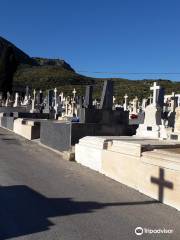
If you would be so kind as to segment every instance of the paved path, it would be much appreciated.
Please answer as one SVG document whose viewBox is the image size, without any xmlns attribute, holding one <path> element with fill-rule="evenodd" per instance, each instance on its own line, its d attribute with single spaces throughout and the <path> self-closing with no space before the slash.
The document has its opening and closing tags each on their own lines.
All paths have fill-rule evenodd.
<svg viewBox="0 0 180 240">
<path fill-rule="evenodd" d="M 148 239 L 172 239 L 176 240 L 180 239 L 180 213 L 170 207 L 155 202 L 151 199 L 129 188 L 75 163 L 69 162 L 61 159 L 60 156 L 34 143 L 19 137 L 5 130 L 0 129 L 0 233 L 0 239 L 12 239 L 73 240 L 121 240 Z M 135 236 L 134 229 L 138 226 L 149 228 L 161 228 L 174 229 L 174 234 L 144 234 L 141 236 Z"/>
</svg>

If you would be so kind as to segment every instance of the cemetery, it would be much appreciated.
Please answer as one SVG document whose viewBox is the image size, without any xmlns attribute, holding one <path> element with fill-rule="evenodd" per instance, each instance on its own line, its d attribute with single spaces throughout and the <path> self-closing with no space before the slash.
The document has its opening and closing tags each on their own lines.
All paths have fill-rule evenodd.
<svg viewBox="0 0 180 240">
<path fill-rule="evenodd" d="M 180 19 L 180 1 L 46 1 L 35 1 L 1 1 L 0 21 L 1 25 L 0 44 L 0 240 L 139 240 L 176 240 L 180 239 L 180 75 L 179 66 L 180 50 L 179 46 L 180 34 L 178 23 Z"/>
<path fill-rule="evenodd" d="M 45 93 L 34 89 L 32 93 L 27 86 L 25 95 L 22 98 L 21 93 L 16 93 L 14 97 L 7 93 L 7 98 L 0 97 L 0 126 L 13 132 L 29 140 L 35 140 L 40 144 L 60 153 L 67 153 L 66 155 L 68 160 L 74 160 L 78 163 L 109 177 L 161 202 L 180 210 L 180 106 L 179 95 L 174 93 L 170 96 L 164 95 L 164 89 L 158 86 L 156 82 L 151 87 L 152 95 L 147 99 L 138 100 L 136 95 L 132 101 L 128 101 L 128 94 L 124 95 L 124 104 L 114 102 L 113 81 L 106 80 L 103 87 L 100 102 L 93 98 L 93 86 L 87 86 L 86 91 L 84 96 L 79 96 L 75 88 L 70 96 L 65 96 L 63 92 L 58 93 L 57 89 L 49 90 Z"/>
</svg>

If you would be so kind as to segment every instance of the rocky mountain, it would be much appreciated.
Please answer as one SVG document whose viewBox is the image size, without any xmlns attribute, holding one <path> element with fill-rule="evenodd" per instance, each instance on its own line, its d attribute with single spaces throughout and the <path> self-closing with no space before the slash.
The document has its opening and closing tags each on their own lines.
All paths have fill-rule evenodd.
<svg viewBox="0 0 180 240">
<path fill-rule="evenodd" d="M 21 65 L 39 66 L 58 66 L 70 71 L 74 71 L 70 65 L 66 62 L 64 60 L 56 59 L 52 59 L 36 57 L 31 57 L 29 56 L 20 49 L 17 47 L 12 43 L 0 36 L 0 57 L 2 53 L 4 47 L 10 46 L 13 48 L 16 58 Z"/>
<path fill-rule="evenodd" d="M 23 64 L 36 65 L 36 62 L 30 57 L 28 55 L 18 48 L 13 44 L 7 40 L 0 36 L 0 57 L 2 53 L 4 47 L 11 46 L 13 48 L 16 58 L 20 64 Z"/>
<path fill-rule="evenodd" d="M 84 95 L 85 85 L 90 84 L 95 84 L 95 97 L 99 97 L 101 92 L 104 79 L 97 78 L 93 78 L 78 74 L 68 63 L 63 60 L 57 59 L 52 59 L 37 57 L 30 57 L 20 49 L 10 42 L 0 36 L 0 58 L 2 51 L 3 47 L 9 45 L 13 47 L 15 55 L 17 59 L 20 64 L 14 76 L 14 89 L 24 89 L 27 84 L 30 88 L 43 89 L 41 90 L 51 89 L 57 87 L 60 91 L 64 91 L 66 93 L 71 94 L 74 87 L 75 87 L 79 95 Z M 113 78 L 114 84 L 114 94 L 117 99 L 123 100 L 123 96 L 127 93 L 130 99 L 136 96 L 141 99 L 150 95 L 150 91 L 149 89 L 152 84 L 154 80 L 131 80 L 120 78 Z M 165 80 L 159 79 L 157 83 L 165 88 L 167 94 L 169 94 L 173 91 L 180 93 L 180 82 L 173 82 L 169 80 Z"/>
</svg>

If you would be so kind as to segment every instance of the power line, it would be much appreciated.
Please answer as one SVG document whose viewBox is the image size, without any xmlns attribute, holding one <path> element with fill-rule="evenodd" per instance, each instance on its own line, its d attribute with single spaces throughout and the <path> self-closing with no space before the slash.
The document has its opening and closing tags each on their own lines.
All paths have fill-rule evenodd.
<svg viewBox="0 0 180 240">
<path fill-rule="evenodd" d="M 154 72 L 156 73 L 148 72 L 111 72 L 95 71 L 91 71 L 81 70 L 76 71 L 79 73 L 85 73 L 100 74 L 113 74 L 117 75 L 115 74 L 120 75 L 180 75 L 180 72 L 160 72 L 162 73 Z"/>
</svg>

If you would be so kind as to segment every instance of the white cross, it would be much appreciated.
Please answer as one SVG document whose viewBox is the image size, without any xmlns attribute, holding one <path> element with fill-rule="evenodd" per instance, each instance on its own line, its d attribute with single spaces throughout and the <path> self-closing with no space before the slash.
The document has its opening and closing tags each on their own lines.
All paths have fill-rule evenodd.
<svg viewBox="0 0 180 240">
<path fill-rule="evenodd" d="M 150 87 L 150 90 L 153 90 L 153 106 L 156 106 L 157 96 L 157 90 L 161 89 L 160 88 L 160 86 L 157 86 L 156 82 L 155 81 L 152 87 Z"/>
<path fill-rule="evenodd" d="M 177 108 L 176 104 L 177 106 L 178 97 L 176 97 L 175 92 L 172 92 L 171 103 L 171 109 L 174 113 L 176 106 Z"/>
<path fill-rule="evenodd" d="M 171 99 L 174 100 L 176 100 L 173 98 L 177 97 L 175 95 L 175 92 L 172 92 L 172 96 Z"/>
<path fill-rule="evenodd" d="M 74 96 L 75 99 L 76 92 L 75 88 L 74 88 L 73 92 L 72 92 Z"/>
<path fill-rule="evenodd" d="M 127 94 L 124 96 L 125 100 L 129 97 L 128 96 Z"/>
<path fill-rule="evenodd" d="M 138 100 L 137 96 L 136 96 L 133 101 L 138 101 Z"/>
<path fill-rule="evenodd" d="M 34 101 L 35 99 L 36 92 L 35 88 L 33 92 L 34 96 Z"/>
<path fill-rule="evenodd" d="M 67 96 L 65 99 L 65 114 L 67 117 L 68 113 L 68 104 L 69 102 Z"/>
<path fill-rule="evenodd" d="M 113 95 L 113 103 L 115 103 L 116 99 Z"/>
<path fill-rule="evenodd" d="M 124 105 L 124 109 L 126 112 L 127 108 L 127 100 L 128 96 L 127 93 L 124 97 L 125 100 Z"/>
</svg>

